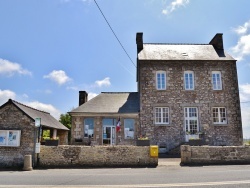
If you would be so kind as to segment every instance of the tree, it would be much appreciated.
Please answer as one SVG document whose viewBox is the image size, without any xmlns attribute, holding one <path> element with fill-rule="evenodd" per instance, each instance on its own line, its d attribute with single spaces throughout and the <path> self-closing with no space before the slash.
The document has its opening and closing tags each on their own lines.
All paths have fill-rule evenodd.
<svg viewBox="0 0 250 188">
<path fill-rule="evenodd" d="M 68 136 L 68 140 L 70 143 L 71 135 L 71 116 L 67 113 L 65 114 L 61 114 L 60 117 L 59 122 L 61 123 L 69 129 Z"/>
</svg>

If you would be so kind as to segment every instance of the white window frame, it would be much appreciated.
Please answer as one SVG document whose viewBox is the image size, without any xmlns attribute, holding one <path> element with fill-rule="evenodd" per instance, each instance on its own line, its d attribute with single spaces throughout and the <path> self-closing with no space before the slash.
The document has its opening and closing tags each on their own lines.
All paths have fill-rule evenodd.
<svg viewBox="0 0 250 188">
<path fill-rule="evenodd" d="M 185 126 L 185 130 L 186 134 L 188 131 L 191 135 L 198 134 L 199 130 L 199 125 L 198 112 L 198 108 L 196 107 L 184 107 L 184 112 Z M 194 132 L 192 131 L 190 126 L 191 122 L 192 121 L 196 121 L 197 123 L 197 128 L 196 132 Z M 190 116 L 191 113 L 195 113 L 191 111 L 191 109 L 195 109 L 196 116 L 194 117 L 195 116 Z"/>
<path fill-rule="evenodd" d="M 84 120 L 84 138 L 89 138 L 90 135 L 92 139 L 94 136 L 94 127 L 95 129 L 94 122 L 94 118 L 85 118 Z M 89 126 L 91 125 L 89 125 L 85 122 L 89 119 L 92 119 L 93 123 L 93 129 L 90 129 Z M 89 136 L 85 136 L 86 134 Z"/>
<path fill-rule="evenodd" d="M 194 72 L 192 71 L 184 71 L 184 86 L 185 90 L 194 90 Z M 186 75 L 188 75 L 188 80 L 186 80 Z M 190 81 L 190 79 L 190 75 L 192 75 L 192 77 Z M 192 86 L 191 88 L 191 83 L 192 81 Z"/>
<path fill-rule="evenodd" d="M 222 85 L 221 72 L 219 71 L 212 71 L 212 80 L 213 90 L 222 90 Z M 217 79 L 217 75 L 219 75 L 219 80 Z M 215 81 L 214 79 L 214 75 L 216 75 L 215 77 Z"/>
<path fill-rule="evenodd" d="M 163 124 L 169 124 L 169 107 L 155 107 L 154 112 L 155 119 L 155 123 L 156 125 Z M 163 120 L 166 119 L 166 121 Z M 164 112 L 165 109 L 165 114 Z"/>
<path fill-rule="evenodd" d="M 166 90 L 167 84 L 166 80 L 167 82 L 166 75 L 166 71 L 157 71 L 156 74 L 156 89 L 159 90 Z M 158 75 L 160 75 L 160 80 L 158 80 Z M 164 76 L 164 79 L 162 79 L 162 76 Z M 165 82 L 165 85 L 163 85 L 163 82 Z"/>
<path fill-rule="evenodd" d="M 135 131 L 135 120 L 133 119 L 128 118 L 124 119 L 124 138 L 127 139 L 134 139 Z M 133 123 L 134 124 L 129 124 L 129 121 L 132 121 Z"/>
<path fill-rule="evenodd" d="M 227 124 L 227 115 L 226 108 L 224 107 L 213 107 L 212 110 L 213 124 Z M 216 111 L 214 114 L 214 109 L 217 109 L 217 113 Z M 218 119 L 218 121 L 214 121 L 214 119 Z M 217 114 L 217 118 L 215 115 L 214 117 L 215 113 Z M 222 112 L 222 109 L 224 109 L 224 112 Z M 224 114 L 223 118 L 222 115 L 222 114 Z"/>
</svg>

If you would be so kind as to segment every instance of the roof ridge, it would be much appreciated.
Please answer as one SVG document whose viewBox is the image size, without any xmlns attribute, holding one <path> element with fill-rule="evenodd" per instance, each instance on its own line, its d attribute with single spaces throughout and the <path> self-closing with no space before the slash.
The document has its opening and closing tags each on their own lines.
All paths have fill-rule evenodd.
<svg viewBox="0 0 250 188">
<path fill-rule="evenodd" d="M 23 106 L 31 109 L 34 110 L 44 113 L 50 114 L 50 113 L 45 111 L 39 110 L 24 104 L 19 102 L 12 99 L 9 100 L 13 100 L 12 101 Z"/>
<path fill-rule="evenodd" d="M 209 45 L 211 44 L 206 44 L 202 43 L 204 44 L 196 43 L 145 43 L 143 44 L 157 45 Z"/>
</svg>

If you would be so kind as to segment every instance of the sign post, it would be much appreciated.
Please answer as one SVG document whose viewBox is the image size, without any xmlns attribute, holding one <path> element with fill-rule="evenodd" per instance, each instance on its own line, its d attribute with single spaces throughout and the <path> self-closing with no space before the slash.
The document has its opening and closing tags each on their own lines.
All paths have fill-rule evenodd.
<svg viewBox="0 0 250 188">
<path fill-rule="evenodd" d="M 39 166 L 40 159 L 39 155 L 40 151 L 40 140 L 42 136 L 42 131 L 41 118 L 36 118 L 35 121 L 35 125 L 38 129 L 38 136 L 37 140 L 38 139 L 35 146 L 35 152 L 37 155 L 37 165 Z"/>
</svg>

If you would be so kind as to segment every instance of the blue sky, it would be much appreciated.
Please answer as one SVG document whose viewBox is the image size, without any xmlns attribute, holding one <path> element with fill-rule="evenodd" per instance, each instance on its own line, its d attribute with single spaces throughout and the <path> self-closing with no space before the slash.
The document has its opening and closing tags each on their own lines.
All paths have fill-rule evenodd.
<svg viewBox="0 0 250 188">
<path fill-rule="evenodd" d="M 137 91 L 136 76 L 136 45 L 135 38 L 136 32 L 144 32 L 144 42 L 153 43 L 208 43 L 216 33 L 223 33 L 225 50 L 237 59 L 238 75 L 240 90 L 244 134 L 244 138 L 250 138 L 250 79 L 249 75 L 250 67 L 250 0 L 244 0 L 149 0 L 96 0 L 122 44 L 133 61 L 133 64 L 123 50 L 112 33 L 93 0 L 0 0 L 0 105 L 4 103 L 10 98 L 42 110 L 50 112 L 57 119 L 61 113 L 65 113 L 78 106 L 78 90 L 87 90 L 90 98 L 104 91 Z"/>
</svg>

